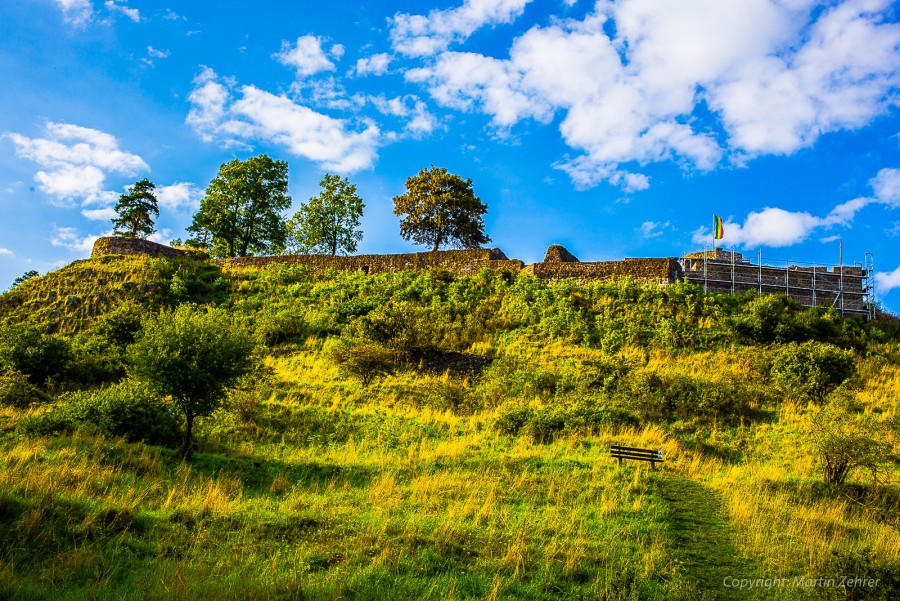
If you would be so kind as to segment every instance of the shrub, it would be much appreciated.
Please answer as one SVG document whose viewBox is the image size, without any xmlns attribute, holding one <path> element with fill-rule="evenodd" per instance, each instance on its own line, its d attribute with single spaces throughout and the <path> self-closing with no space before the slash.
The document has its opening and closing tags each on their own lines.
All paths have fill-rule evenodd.
<svg viewBox="0 0 900 601">
<path fill-rule="evenodd" d="M 589 401 L 584 401 L 571 405 L 560 405 L 545 407 L 514 407 L 499 411 L 494 425 L 500 433 L 512 436 L 529 435 L 534 443 L 543 443 L 552 442 L 561 432 L 576 432 L 593 433 L 599 428 L 612 426 L 627 427 L 636 427 L 640 423 L 633 414 L 620 409 L 608 407 L 603 404 Z"/>
<path fill-rule="evenodd" d="M 64 372 L 71 357 L 71 350 L 68 341 L 60 336 L 44 334 L 36 327 L 25 324 L 15 324 L 0 328 L 0 367 L 15 369 L 26 375 L 32 384 L 42 387 L 49 378 L 57 378 Z"/>
<path fill-rule="evenodd" d="M 646 369 L 634 371 L 626 378 L 618 395 L 623 406 L 630 408 L 645 419 L 653 421 L 665 421 L 675 419 L 711 423 L 719 420 L 733 421 L 742 416 L 749 416 L 751 412 L 751 394 L 742 381 L 729 377 L 716 381 L 692 376 L 662 374 Z"/>
<path fill-rule="evenodd" d="M 189 305 L 182 305 L 171 311 L 164 311 L 143 321 L 142 336 L 127 350 L 131 373 L 145 380 L 153 391 L 162 397 L 170 396 L 185 418 L 184 438 L 179 452 L 186 458 L 190 456 L 193 424 L 196 417 L 209 415 L 222 404 L 228 389 L 252 369 L 251 356 L 254 346 L 249 334 L 234 322 L 228 312 L 218 309 L 202 309 Z"/>
<path fill-rule="evenodd" d="M 9 406 L 22 409 L 26 408 L 33 404 L 46 403 L 51 401 L 50 397 L 31 383 L 25 375 L 18 371 L 14 370 L 8 370 L 0 374 L 0 406 Z"/>
<path fill-rule="evenodd" d="M 255 337 L 260 344 L 270 346 L 296 339 L 307 334 L 303 318 L 290 310 L 285 309 L 275 312 L 260 312 L 255 319 Z"/>
<path fill-rule="evenodd" d="M 855 374 L 855 360 L 852 352 L 843 350 L 830 344 L 811 341 L 799 344 L 794 343 L 786 346 L 777 353 L 773 361 L 771 375 L 772 381 L 780 391 L 794 399 L 819 402 L 829 393 Z"/>
<path fill-rule="evenodd" d="M 133 343 L 141 327 L 141 322 L 147 311 L 143 306 L 133 300 L 127 300 L 111 311 L 98 318 L 94 326 L 94 331 L 99 338 L 109 345 L 123 347 Z"/>
<path fill-rule="evenodd" d="M 400 361 L 400 356 L 398 352 L 375 342 L 342 342 L 332 352 L 332 358 L 342 371 L 361 380 L 366 388 L 376 377 L 394 373 Z"/>
<path fill-rule="evenodd" d="M 874 482 L 893 460 L 892 450 L 885 427 L 872 416 L 854 412 L 840 395 L 835 395 L 823 409 L 809 415 L 807 429 L 814 446 L 816 458 L 826 482 L 841 485 L 854 470 L 862 469 L 869 472 Z"/>
<path fill-rule="evenodd" d="M 23 420 L 23 429 L 27 432 L 38 434 L 54 434 L 89 425 L 104 433 L 115 436 L 123 436 L 132 441 L 142 441 L 153 444 L 173 444 L 179 439 L 178 421 L 171 405 L 163 402 L 145 384 L 132 380 L 127 380 L 120 383 L 90 392 L 67 393 L 48 412 L 29 420 Z"/>
</svg>

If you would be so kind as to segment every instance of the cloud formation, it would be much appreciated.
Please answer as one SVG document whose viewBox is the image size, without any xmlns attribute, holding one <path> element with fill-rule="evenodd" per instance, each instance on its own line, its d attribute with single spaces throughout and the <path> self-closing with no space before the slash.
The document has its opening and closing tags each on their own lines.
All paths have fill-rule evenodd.
<svg viewBox="0 0 900 601">
<path fill-rule="evenodd" d="M 105 7 L 112 13 L 119 13 L 138 24 L 141 20 L 140 14 L 138 9 L 126 6 L 127 0 L 117 0 L 124 3 L 119 5 L 116 0 L 107 0 L 105 3 Z"/>
<path fill-rule="evenodd" d="M 55 0 L 62 11 L 64 21 L 72 25 L 79 26 L 83 26 L 92 20 L 93 12 L 93 6 L 90 0 Z"/>
<path fill-rule="evenodd" d="M 44 129 L 44 137 L 30 138 L 11 132 L 6 134 L 16 147 L 16 156 L 36 162 L 43 168 L 35 174 L 34 179 L 39 189 L 52 197 L 54 202 L 62 206 L 70 206 L 74 203 L 90 204 L 107 203 L 118 195 L 105 189 L 108 174 L 131 176 L 150 168 L 140 156 L 120 149 L 118 141 L 114 136 L 98 130 L 65 123 L 47 122 Z"/>
<path fill-rule="evenodd" d="M 298 76 L 304 77 L 325 71 L 335 71 L 335 65 L 326 54 L 322 46 L 322 39 L 312 35 L 298 37 L 295 46 L 283 41 L 281 51 L 273 56 L 282 64 L 291 67 L 295 70 Z M 331 55 L 338 59 L 343 55 L 344 49 L 340 44 L 332 46 Z"/>
<path fill-rule="evenodd" d="M 294 156 L 306 158 L 320 164 L 323 168 L 344 174 L 372 167 L 377 154 L 380 132 L 375 123 L 363 122 L 361 131 L 351 131 L 349 121 L 333 118 L 296 103 L 284 95 L 275 95 L 251 85 L 238 86 L 233 82 L 221 79 L 212 69 L 206 68 L 194 79 L 194 88 L 188 97 L 191 105 L 186 121 L 204 141 L 217 140 L 229 146 L 246 146 L 252 142 L 263 142 L 278 145 Z"/>
<path fill-rule="evenodd" d="M 604 181 L 633 190 L 645 188 L 650 182 L 638 170 L 645 164 L 673 160 L 688 169 L 710 170 L 726 158 L 737 163 L 765 154 L 789 154 L 815 143 L 823 133 L 862 127 L 894 105 L 900 81 L 900 25 L 886 21 L 890 0 L 848 0 L 836 5 L 805 0 L 688 0 L 622 0 L 599 3 L 584 20 L 557 20 L 548 26 L 535 26 L 513 41 L 507 58 L 446 50 L 450 42 L 463 40 L 478 25 L 505 22 L 520 13 L 526 2 L 486 2 L 479 13 L 470 0 L 457 9 L 421 16 L 397 15 L 392 33 L 395 50 L 411 55 L 436 55 L 422 66 L 406 71 L 407 80 L 422 84 L 440 105 L 466 112 L 482 112 L 502 131 L 528 118 L 546 124 L 560 115 L 559 129 L 565 144 L 582 153 L 556 163 L 579 187 L 590 187 Z M 463 19 L 461 15 L 480 14 L 481 18 Z"/>
<path fill-rule="evenodd" d="M 465 0 L 459 8 L 444 10 L 431 10 L 427 16 L 398 13 L 390 21 L 390 35 L 392 46 L 396 52 L 410 56 L 430 56 L 448 48 L 453 42 L 462 42 L 483 26 L 510 23 L 522 14 L 525 7 L 532 0 Z"/>
<path fill-rule="evenodd" d="M 765 207 L 760 211 L 750 212 L 743 224 L 728 219 L 723 225 L 725 233 L 721 243 L 726 246 L 757 247 L 763 246 L 784 247 L 803 242 L 820 230 L 829 230 L 836 226 L 850 227 L 858 212 L 867 206 L 879 204 L 895 208 L 900 206 L 900 169 L 884 168 L 868 182 L 874 193 L 872 197 L 859 197 L 837 205 L 824 217 L 814 216 L 807 212 L 793 212 L 773 207 Z M 707 244 L 712 242 L 712 228 L 702 227 L 695 231 L 692 238 L 694 244 Z M 823 237 L 822 242 L 832 242 L 839 239 L 839 235 Z"/>
<path fill-rule="evenodd" d="M 900 266 L 889 272 L 879 272 L 875 273 L 876 287 L 877 292 L 881 294 L 885 294 L 892 290 L 900 287 Z"/>
<path fill-rule="evenodd" d="M 158 186 L 155 192 L 159 207 L 174 210 L 199 208 L 200 203 L 205 193 L 193 183 L 187 182 L 179 182 L 166 186 Z"/>
<path fill-rule="evenodd" d="M 371 56 L 358 59 L 355 68 L 355 74 L 358 76 L 366 76 L 370 75 L 379 76 L 386 73 L 393 58 L 389 53 L 380 53 Z"/>
</svg>

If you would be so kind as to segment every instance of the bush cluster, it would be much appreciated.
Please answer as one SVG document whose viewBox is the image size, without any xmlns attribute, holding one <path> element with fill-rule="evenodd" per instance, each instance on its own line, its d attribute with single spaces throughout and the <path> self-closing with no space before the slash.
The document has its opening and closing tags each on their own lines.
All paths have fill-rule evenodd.
<svg viewBox="0 0 900 601">
<path fill-rule="evenodd" d="M 152 444 L 170 445 L 178 441 L 180 436 L 179 421 L 171 405 L 162 401 L 145 384 L 132 380 L 126 380 L 117 384 L 92 391 L 65 393 L 51 409 L 37 417 L 20 421 L 20 427 L 27 433 L 44 435 L 60 433 L 86 427 L 113 436 L 122 436 L 131 441 L 142 441 Z"/>
</svg>

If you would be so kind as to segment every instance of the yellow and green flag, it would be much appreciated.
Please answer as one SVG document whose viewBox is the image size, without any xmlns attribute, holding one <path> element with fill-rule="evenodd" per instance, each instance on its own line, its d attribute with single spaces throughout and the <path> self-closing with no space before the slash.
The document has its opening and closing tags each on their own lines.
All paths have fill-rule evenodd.
<svg viewBox="0 0 900 601">
<path fill-rule="evenodd" d="M 714 215 L 714 239 L 719 240 L 723 238 L 724 234 L 723 223 L 721 218 Z"/>
</svg>

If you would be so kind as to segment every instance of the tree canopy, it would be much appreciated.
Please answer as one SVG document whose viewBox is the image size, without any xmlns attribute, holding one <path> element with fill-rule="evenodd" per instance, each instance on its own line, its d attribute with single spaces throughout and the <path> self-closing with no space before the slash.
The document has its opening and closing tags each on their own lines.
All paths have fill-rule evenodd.
<svg viewBox="0 0 900 601">
<path fill-rule="evenodd" d="M 250 336 L 234 322 L 226 310 L 211 308 L 204 310 L 184 303 L 171 311 L 165 311 L 146 319 L 139 340 L 129 347 L 128 355 L 131 374 L 146 381 L 160 396 L 170 396 L 185 418 L 185 428 L 181 454 L 187 458 L 190 454 L 194 418 L 208 415 L 222 404 L 228 388 L 251 369 L 250 357 L 254 346 Z"/>
<path fill-rule="evenodd" d="M 304 204 L 288 223 L 289 237 L 289 249 L 296 252 L 309 253 L 324 253 L 335 255 L 339 252 L 352 253 L 356 251 L 358 242 L 362 239 L 362 231 L 358 230 L 365 205 L 356 192 L 356 186 L 347 179 L 327 173 L 320 182 L 321 192 Z"/>
<path fill-rule="evenodd" d="M 240 257 L 258 254 L 277 254 L 283 250 L 287 234 L 286 223 L 281 213 L 291 205 L 291 199 L 288 193 L 288 164 L 284 161 L 274 160 L 264 154 L 244 161 L 237 160 L 221 165 L 219 172 L 209 185 L 199 210 L 188 230 L 194 234 L 187 244 L 209 250 L 213 256 Z"/>
<path fill-rule="evenodd" d="M 159 216 L 157 199 L 154 193 L 156 185 L 145 177 L 133 185 L 129 193 L 121 195 L 115 207 L 117 217 L 112 219 L 115 235 L 130 238 L 146 238 L 155 231 L 155 225 L 154 218 Z"/>
<path fill-rule="evenodd" d="M 433 166 L 429 169 L 423 169 L 415 176 L 408 178 L 406 182 L 406 194 L 394 197 L 394 215 L 405 216 L 400 225 L 401 236 L 418 244 L 431 245 L 434 252 L 442 245 L 446 244 L 459 248 L 476 248 L 491 240 L 484 233 L 484 223 L 482 217 L 487 211 L 487 206 L 474 193 L 471 179 L 464 179 L 455 174 L 451 174 L 444 168 L 438 168 Z"/>
</svg>

